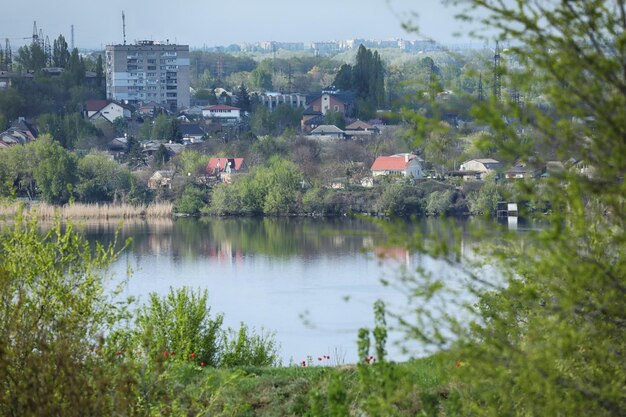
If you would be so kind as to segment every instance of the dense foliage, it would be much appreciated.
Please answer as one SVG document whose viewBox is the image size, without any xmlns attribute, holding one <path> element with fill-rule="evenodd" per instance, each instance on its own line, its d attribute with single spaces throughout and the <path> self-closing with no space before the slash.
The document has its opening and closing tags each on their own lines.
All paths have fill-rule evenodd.
<svg viewBox="0 0 626 417">
<path fill-rule="evenodd" d="M 537 82 L 542 85 L 544 102 L 520 101 L 514 96 L 476 103 L 474 114 L 491 125 L 494 133 L 489 139 L 489 145 L 510 158 L 545 161 L 549 156 L 536 150 L 552 148 L 558 156 L 582 158 L 593 170 L 564 169 L 539 186 L 519 182 L 514 193 L 530 202 L 545 198 L 553 209 L 545 214 L 550 226 L 541 231 L 502 237 L 497 244 L 486 244 L 479 250 L 481 262 L 497 267 L 496 277 L 479 268 L 467 267 L 469 289 L 476 297 L 471 303 L 456 299 L 458 279 L 421 272 L 412 279 L 404 276 L 400 283 L 412 300 L 413 317 L 399 316 L 408 336 L 437 347 L 450 347 L 458 358 L 453 401 L 448 402 L 444 415 L 570 415 L 591 414 L 601 416 L 622 415 L 626 409 L 624 354 L 626 350 L 626 318 L 623 306 L 626 284 L 624 197 L 626 193 L 623 177 L 626 167 L 624 95 L 626 6 L 622 1 L 511 2 L 467 0 L 469 18 L 477 13 L 488 28 L 496 28 L 501 39 L 515 41 L 509 52 L 519 64 L 513 69 L 501 66 L 502 82 L 514 84 L 521 96 L 531 96 Z M 472 261 L 463 258 L 459 247 L 451 248 L 438 236 L 405 237 L 397 239 L 445 261 L 460 266 Z M 502 123 L 503 115 L 519 118 L 538 132 L 532 147 L 515 127 Z M 487 181 L 476 204 L 479 211 L 491 206 L 498 191 L 493 181 Z M 423 119 L 421 127 L 427 131 L 433 126 Z"/>
</svg>

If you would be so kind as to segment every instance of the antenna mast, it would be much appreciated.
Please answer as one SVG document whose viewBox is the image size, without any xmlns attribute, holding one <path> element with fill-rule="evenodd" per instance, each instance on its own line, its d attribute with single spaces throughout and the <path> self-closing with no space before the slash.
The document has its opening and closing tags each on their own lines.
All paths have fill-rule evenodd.
<svg viewBox="0 0 626 417">
<path fill-rule="evenodd" d="M 126 45 L 126 33 L 125 16 L 124 11 L 122 11 L 123 30 L 123 45 Z"/>
<path fill-rule="evenodd" d="M 46 65 L 50 67 L 52 66 L 52 50 L 49 38 L 46 34 L 45 38 L 44 49 L 46 57 Z"/>
<path fill-rule="evenodd" d="M 38 42 L 38 33 L 36 21 L 34 21 L 33 26 L 32 44 L 37 44 Z"/>
<path fill-rule="evenodd" d="M 74 26 L 72 23 L 71 28 L 71 49 L 73 50 L 75 48 L 75 44 L 74 39 L 75 41 L 74 34 Z"/>
</svg>

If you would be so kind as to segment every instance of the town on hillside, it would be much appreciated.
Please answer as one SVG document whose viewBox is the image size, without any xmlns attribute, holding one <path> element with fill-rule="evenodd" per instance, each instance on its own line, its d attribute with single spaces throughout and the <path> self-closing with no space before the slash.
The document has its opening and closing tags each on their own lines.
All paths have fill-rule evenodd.
<svg viewBox="0 0 626 417">
<path fill-rule="evenodd" d="M 520 106 L 532 103 L 540 106 L 540 96 L 523 95 L 511 82 L 500 78 L 501 66 L 521 65 L 513 55 L 505 55 L 497 43 L 494 49 L 451 49 L 431 42 L 355 40 L 311 45 L 271 42 L 229 48 L 192 50 L 189 46 L 150 40 L 108 45 L 101 51 L 71 50 L 62 34 L 52 42 L 35 33 L 31 42 L 12 53 L 9 43 L 0 54 L 0 149 L 5 155 L 0 159 L 1 195 L 59 204 L 71 201 L 98 203 L 172 201 L 181 213 L 248 214 L 307 214 L 330 215 L 358 212 L 391 215 L 497 213 L 497 202 L 515 198 L 511 184 L 517 181 L 537 182 L 569 172 L 593 178 L 595 167 L 576 155 L 533 147 L 533 138 L 540 135 L 518 117 L 501 116 L 510 140 L 531 143 L 524 154 L 509 155 L 481 145 L 496 133 L 470 113 L 471 105 L 489 100 Z M 243 195 L 250 186 L 265 189 L 255 204 Z M 264 176 L 276 175 L 280 192 L 262 184 Z M 40 163 L 48 155 L 56 155 L 64 163 L 51 166 Z M 274 192 L 285 200 L 273 206 L 262 201 Z M 548 210 L 548 203 L 533 206 L 532 210 Z M 292 55 L 279 55 L 276 51 L 289 51 Z M 53 175 L 58 181 L 42 180 Z"/>
</svg>

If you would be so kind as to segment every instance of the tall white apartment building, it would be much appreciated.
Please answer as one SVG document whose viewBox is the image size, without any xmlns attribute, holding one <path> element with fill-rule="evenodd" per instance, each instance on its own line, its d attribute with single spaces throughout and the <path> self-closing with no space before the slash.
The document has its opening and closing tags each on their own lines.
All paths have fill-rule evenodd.
<svg viewBox="0 0 626 417">
<path fill-rule="evenodd" d="M 190 105 L 189 78 L 189 68 L 190 62 L 188 45 L 179 45 L 149 41 L 140 41 L 133 45 L 106 45 L 106 90 L 108 99 L 135 104 L 155 102 L 163 105 L 169 110 L 173 111 Z"/>
</svg>

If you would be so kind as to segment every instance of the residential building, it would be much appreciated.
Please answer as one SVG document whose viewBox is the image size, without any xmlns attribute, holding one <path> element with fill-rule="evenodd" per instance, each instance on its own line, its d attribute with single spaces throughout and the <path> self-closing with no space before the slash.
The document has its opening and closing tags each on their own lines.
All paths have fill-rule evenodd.
<svg viewBox="0 0 626 417">
<path fill-rule="evenodd" d="M 352 139 L 366 139 L 370 137 L 379 133 L 379 128 L 375 126 L 357 119 L 356 121 L 346 126 L 345 131 L 347 138 Z"/>
<path fill-rule="evenodd" d="M 308 107 L 303 113 L 301 121 L 301 129 L 303 133 L 310 133 L 314 129 L 319 126 L 324 124 L 324 117 L 322 113 L 318 111 L 314 111 L 311 107 Z"/>
<path fill-rule="evenodd" d="M 482 158 L 480 159 L 474 159 L 466 161 L 460 165 L 460 173 L 464 180 L 484 180 L 489 173 L 496 173 L 503 167 L 499 161 L 489 158 Z"/>
<path fill-rule="evenodd" d="M 12 123 L 10 127 L 5 131 L 0 133 L 0 148 L 4 148 L 19 144 L 24 144 L 35 140 L 39 134 L 38 130 L 31 124 L 22 117 L 20 117 Z"/>
<path fill-rule="evenodd" d="M 351 116 L 354 109 L 355 97 L 353 92 L 337 90 L 333 86 L 325 89 L 320 93 L 311 95 L 306 99 L 311 109 L 316 112 L 320 112 L 325 115 L 329 111 L 333 111 L 341 113 L 344 116 Z"/>
<path fill-rule="evenodd" d="M 333 125 L 320 125 L 311 131 L 309 135 L 314 136 L 334 139 L 345 139 L 345 132 L 337 127 Z"/>
<path fill-rule="evenodd" d="M 204 137 L 206 133 L 198 123 L 184 123 L 180 125 L 180 130 L 182 134 L 182 140 L 188 140 L 193 143 L 199 141 Z"/>
<path fill-rule="evenodd" d="M 88 100 L 85 104 L 85 113 L 88 119 L 94 121 L 92 120 L 104 119 L 112 123 L 116 118 L 124 118 L 128 119 L 131 118 L 131 111 L 129 107 L 123 104 L 115 102 L 111 100 Z"/>
<path fill-rule="evenodd" d="M 161 171 L 155 171 L 148 181 L 148 188 L 154 190 L 161 188 L 171 188 L 172 184 L 172 179 L 174 174 L 173 171 L 159 170 Z"/>
<path fill-rule="evenodd" d="M 375 177 L 383 175 L 391 175 L 395 174 L 416 179 L 420 179 L 424 177 L 424 170 L 423 161 L 419 156 L 408 153 L 403 153 L 390 156 L 379 156 L 374 162 L 371 167 L 372 176 Z"/>
<path fill-rule="evenodd" d="M 153 101 L 163 105 L 170 111 L 175 111 L 190 106 L 189 79 L 189 46 L 149 41 L 140 41 L 133 45 L 106 45 L 106 90 L 108 99 L 135 104 Z"/>
<path fill-rule="evenodd" d="M 230 173 L 245 172 L 248 168 L 245 162 L 244 158 L 227 158 L 211 157 L 207 165 L 207 174 L 212 175 L 218 175 L 222 173 Z"/>
<path fill-rule="evenodd" d="M 207 164 L 206 173 L 210 176 L 212 176 L 226 183 L 230 183 L 232 174 L 236 174 L 248 171 L 247 163 L 246 165 L 244 158 L 222 158 L 212 157 Z"/>
<path fill-rule="evenodd" d="M 206 107 L 202 110 L 202 114 L 204 118 L 216 119 L 223 123 L 238 123 L 241 119 L 241 113 L 240 108 L 221 104 Z"/>
<path fill-rule="evenodd" d="M 516 163 L 511 169 L 507 170 L 504 174 L 505 178 L 509 180 L 528 179 L 532 179 L 541 177 L 546 171 L 546 166 L 540 167 L 524 163 Z"/>
</svg>

